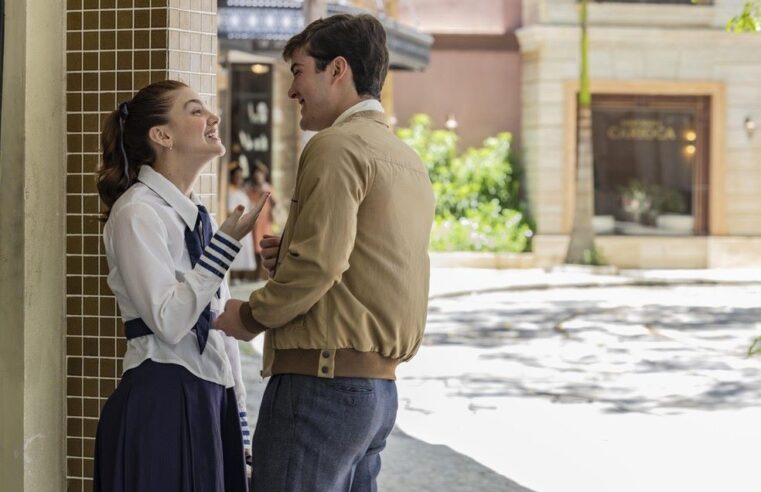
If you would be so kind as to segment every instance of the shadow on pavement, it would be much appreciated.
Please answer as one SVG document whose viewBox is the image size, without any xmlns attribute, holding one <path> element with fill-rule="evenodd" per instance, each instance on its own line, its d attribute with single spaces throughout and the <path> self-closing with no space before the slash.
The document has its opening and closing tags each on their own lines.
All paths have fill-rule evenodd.
<svg viewBox="0 0 761 492">
<path fill-rule="evenodd" d="M 386 492 L 430 492 L 480 491 L 531 492 L 531 490 L 523 487 L 466 456 L 458 453 L 446 446 L 429 444 L 414 438 L 395 428 L 388 440 L 386 449 L 382 453 L 382 468 L 378 483 L 379 490 Z"/>
</svg>

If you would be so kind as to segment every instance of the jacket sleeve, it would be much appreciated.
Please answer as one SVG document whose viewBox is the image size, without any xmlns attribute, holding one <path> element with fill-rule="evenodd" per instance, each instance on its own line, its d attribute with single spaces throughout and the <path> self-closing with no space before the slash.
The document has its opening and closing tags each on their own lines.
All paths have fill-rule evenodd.
<svg viewBox="0 0 761 492">
<path fill-rule="evenodd" d="M 293 225 L 289 243 L 282 246 L 288 249 L 281 253 L 275 276 L 263 288 L 252 293 L 249 304 L 252 317 L 260 328 L 276 328 L 284 325 L 299 315 L 305 314 L 333 285 L 341 281 L 342 275 L 349 267 L 349 259 L 355 243 L 358 210 L 370 186 L 371 176 L 368 161 L 352 154 L 339 136 L 329 133 L 315 135 L 303 152 L 296 192 L 298 213 Z"/>
</svg>

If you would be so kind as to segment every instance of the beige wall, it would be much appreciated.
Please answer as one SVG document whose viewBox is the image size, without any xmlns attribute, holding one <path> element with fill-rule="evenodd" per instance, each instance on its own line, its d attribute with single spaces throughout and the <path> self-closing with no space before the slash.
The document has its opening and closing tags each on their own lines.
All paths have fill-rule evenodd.
<svg viewBox="0 0 761 492">
<path fill-rule="evenodd" d="M 520 98 L 521 64 L 520 53 L 502 50 L 433 50 L 430 65 L 424 72 L 395 72 L 394 105 L 399 126 L 406 126 L 412 114 L 421 112 L 429 114 L 437 127 L 443 128 L 448 114 L 453 113 L 459 123 L 458 132 L 463 147 L 480 145 L 484 139 L 501 131 L 511 131 L 517 139 L 520 129 L 521 102 Z"/>
<path fill-rule="evenodd" d="M 0 430 L 0 487 L 4 491 L 56 491 L 64 488 L 63 407 L 64 252 L 62 247 L 64 235 L 63 223 L 65 164 L 64 152 L 63 51 L 62 3 L 42 0 L 6 0 L 2 138 L 0 145 L 0 265 Z"/>
</svg>

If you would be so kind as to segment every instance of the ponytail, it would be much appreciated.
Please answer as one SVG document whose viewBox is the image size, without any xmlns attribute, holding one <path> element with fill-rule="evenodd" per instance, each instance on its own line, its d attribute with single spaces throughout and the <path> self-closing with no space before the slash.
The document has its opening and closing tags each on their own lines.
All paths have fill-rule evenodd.
<svg viewBox="0 0 761 492">
<path fill-rule="evenodd" d="M 108 114 L 104 121 L 101 136 L 102 164 L 97 173 L 97 188 L 105 209 L 103 220 L 107 219 L 113 205 L 124 192 L 136 182 L 140 166 L 154 164 L 156 157 L 155 151 L 150 143 L 148 134 L 151 128 L 169 123 L 168 114 L 173 103 L 172 92 L 187 86 L 182 82 L 167 80 L 154 83 L 141 89 L 131 100 L 120 104 L 119 108 Z"/>
</svg>

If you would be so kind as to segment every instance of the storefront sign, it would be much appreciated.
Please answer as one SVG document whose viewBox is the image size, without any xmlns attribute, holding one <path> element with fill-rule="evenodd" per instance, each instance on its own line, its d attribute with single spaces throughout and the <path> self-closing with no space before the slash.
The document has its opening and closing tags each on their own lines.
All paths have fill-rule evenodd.
<svg viewBox="0 0 761 492">
<path fill-rule="evenodd" d="M 621 121 L 617 124 L 609 126 L 606 131 L 607 137 L 611 140 L 639 140 L 650 141 L 654 140 L 663 141 L 672 141 L 677 139 L 677 133 L 673 127 L 664 125 L 661 121 L 652 119 L 627 119 Z"/>
</svg>

